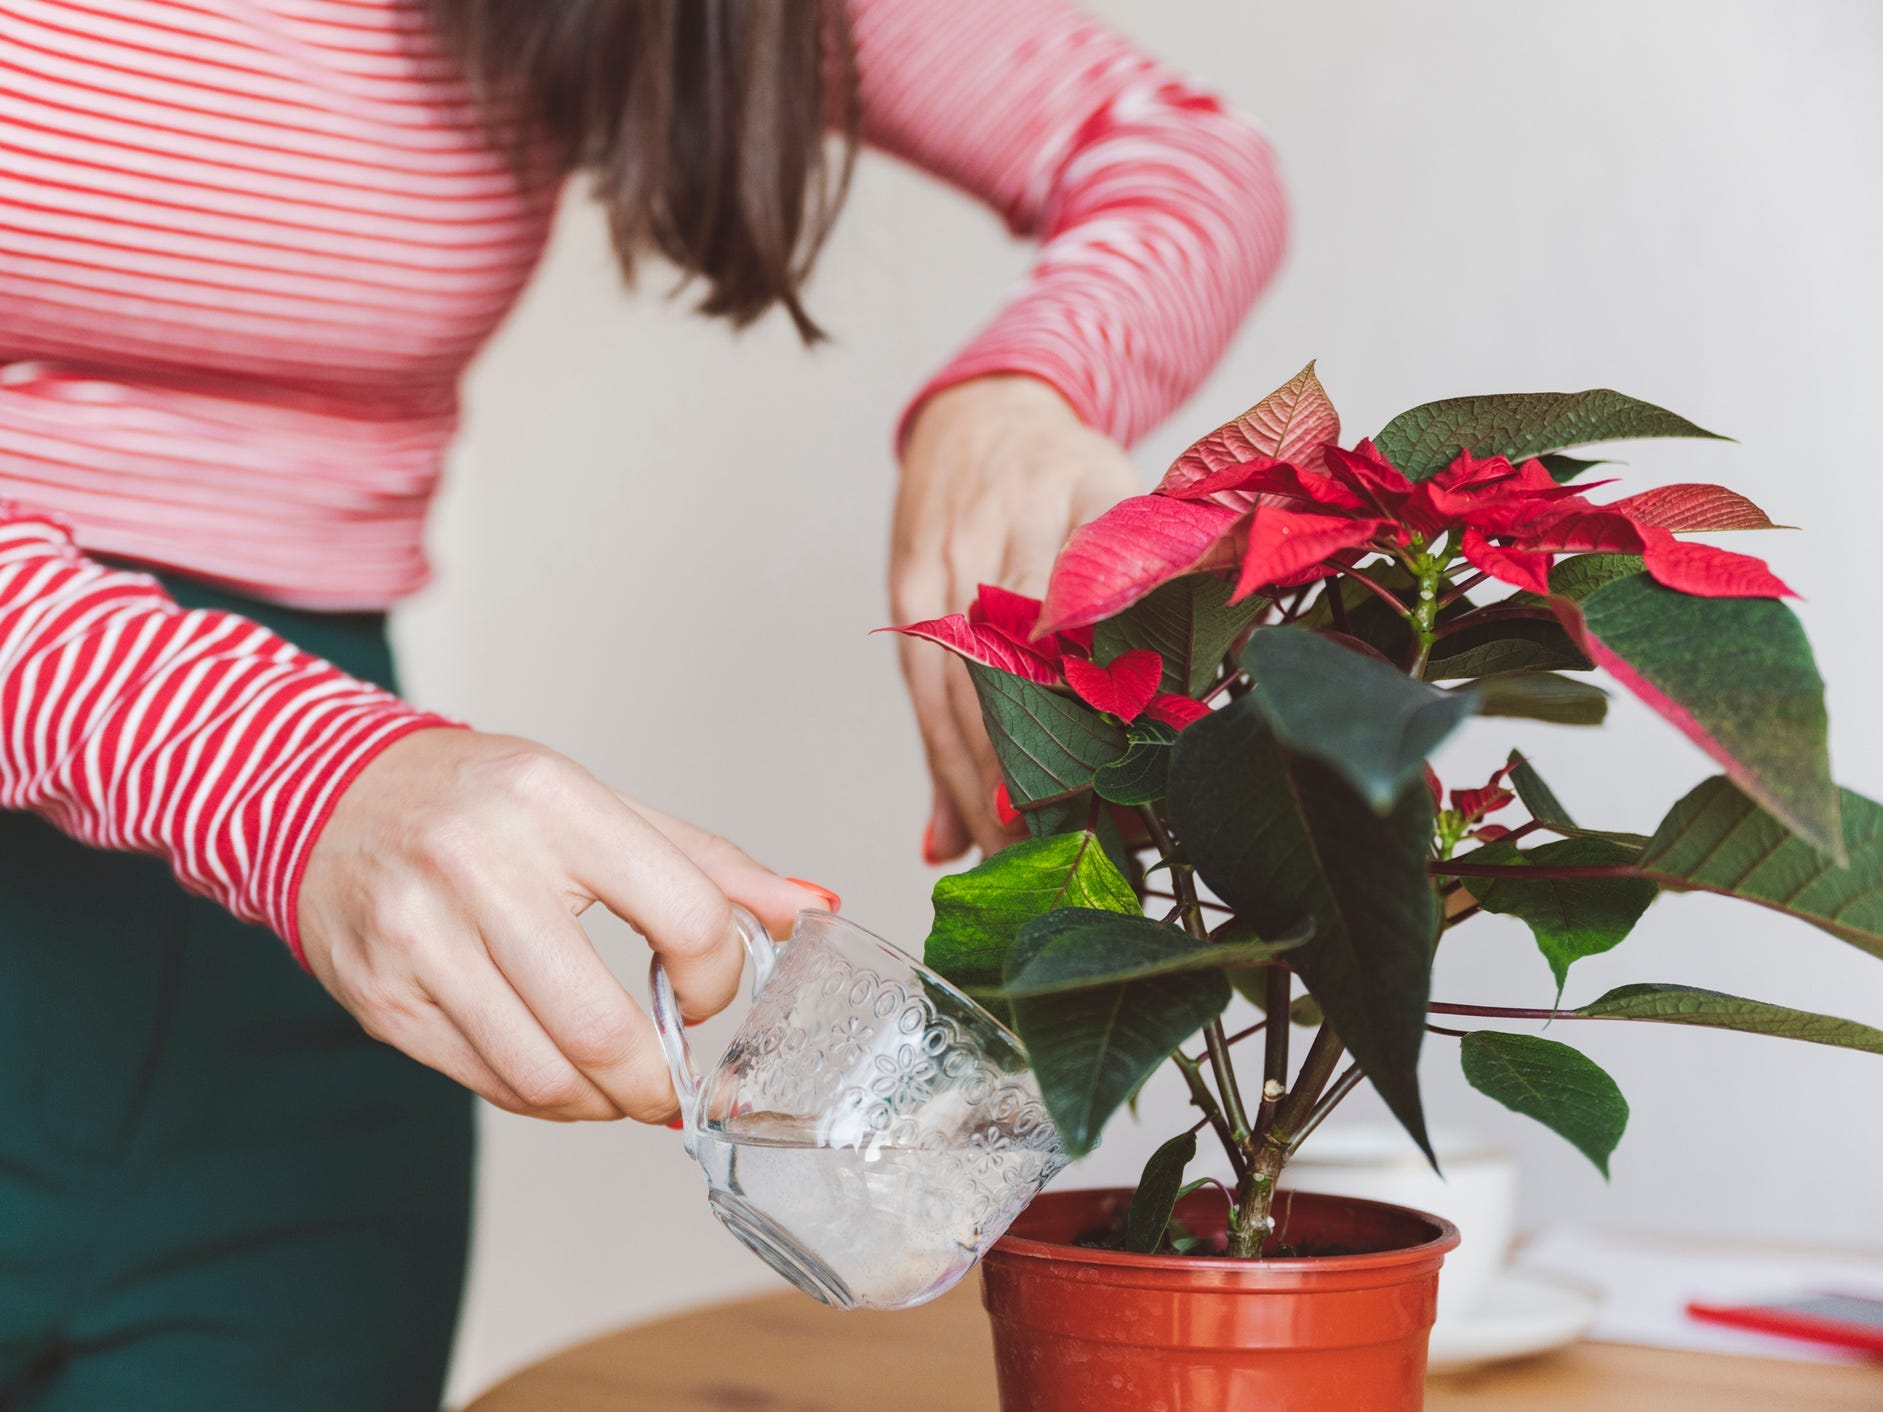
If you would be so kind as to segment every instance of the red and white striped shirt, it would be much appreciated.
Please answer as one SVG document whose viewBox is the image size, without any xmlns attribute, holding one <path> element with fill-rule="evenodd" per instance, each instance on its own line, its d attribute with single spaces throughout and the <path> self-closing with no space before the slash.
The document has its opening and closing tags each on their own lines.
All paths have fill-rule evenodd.
<svg viewBox="0 0 1883 1412">
<path fill-rule="evenodd" d="M 384 608 L 424 583 L 423 520 L 457 416 L 459 375 L 517 298 L 542 249 L 558 192 L 519 184 L 414 0 L 0 0 L 0 808 L 36 810 L 89 844 L 166 855 L 183 883 L 294 941 L 297 879 L 329 809 L 356 772 L 393 738 L 437 721 L 230 615 L 181 611 L 150 578 L 103 567 L 87 551 L 175 569 L 269 599 L 317 609 Z M 1195 386 L 1273 271 L 1283 245 L 1284 210 L 1268 146 L 1252 128 L 1061 0 L 852 0 L 864 138 L 983 198 L 1043 247 L 1026 285 L 921 394 L 993 371 L 1033 374 L 1056 386 L 1089 422 L 1129 442 Z"/>
</svg>

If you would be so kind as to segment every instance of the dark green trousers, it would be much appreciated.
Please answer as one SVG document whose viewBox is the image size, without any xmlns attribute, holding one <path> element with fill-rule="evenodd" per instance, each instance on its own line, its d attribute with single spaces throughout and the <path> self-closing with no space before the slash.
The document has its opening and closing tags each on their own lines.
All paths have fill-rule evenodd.
<svg viewBox="0 0 1883 1412">
<path fill-rule="evenodd" d="M 31 816 L 0 813 L 0 1407 L 10 1412 L 436 1412 L 457 1313 L 467 1236 L 473 1135 L 469 1094 L 366 1035 L 274 938 L 181 891 L 160 861 L 86 850 Z M 293 613 L 174 584 L 186 604 L 240 610 L 356 675 L 390 685 L 392 668 L 381 617 Z"/>
</svg>

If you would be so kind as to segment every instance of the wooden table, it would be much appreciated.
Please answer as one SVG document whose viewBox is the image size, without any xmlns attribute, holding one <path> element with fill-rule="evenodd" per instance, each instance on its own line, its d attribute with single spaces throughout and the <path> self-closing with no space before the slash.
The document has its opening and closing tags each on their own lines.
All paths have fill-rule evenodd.
<svg viewBox="0 0 1883 1412">
<path fill-rule="evenodd" d="M 716 1306 L 618 1332 L 551 1356 L 476 1398 L 466 1412 L 811 1412 L 881 1412 L 991 1412 L 996 1406 L 989 1331 L 973 1280 L 931 1304 L 902 1314 L 835 1313 L 793 1292 Z M 1883 1407 L 1883 1368 L 1794 1363 L 1586 1343 L 1557 1354 L 1430 1379 L 1427 1412 L 1522 1409 L 1540 1412 L 1649 1412 L 1879 1412 Z M 893 1396 L 884 1399 L 885 1380 L 893 1377 Z"/>
</svg>

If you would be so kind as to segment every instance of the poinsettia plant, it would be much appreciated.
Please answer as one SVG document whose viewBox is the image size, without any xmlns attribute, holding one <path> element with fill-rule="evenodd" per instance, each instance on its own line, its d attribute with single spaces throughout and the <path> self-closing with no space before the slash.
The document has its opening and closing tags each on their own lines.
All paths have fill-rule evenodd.
<svg viewBox="0 0 1883 1412">
<path fill-rule="evenodd" d="M 1313 368 L 1184 451 L 1158 485 L 1072 533 L 1041 602 L 989 586 L 966 614 L 898 627 L 965 657 L 1004 776 L 1003 793 L 1032 836 L 937 885 L 927 961 L 1012 1020 L 1069 1151 L 1088 1152 L 1106 1121 L 1167 1060 L 1182 1072 L 1196 1120 L 1151 1157 L 1123 1239 L 1137 1251 L 1192 1247 L 1169 1220 L 1201 1131 L 1214 1132 L 1235 1174 L 1225 1248 L 1239 1257 L 1263 1254 L 1277 1178 L 1291 1154 L 1343 1097 L 1367 1080 L 1430 1156 L 1416 1065 L 1428 1034 L 1455 1040 L 1470 1085 L 1561 1133 L 1605 1172 L 1629 1112 L 1616 1082 L 1568 1041 L 1513 1027 L 1555 1020 L 1670 1023 L 1749 1031 L 1883 1054 L 1883 1031 L 1852 1021 L 1666 982 L 1627 985 L 1580 1004 L 1563 1003 L 1570 966 L 1617 945 L 1662 891 L 1706 891 L 1758 902 L 1883 957 L 1883 808 L 1832 783 L 1821 679 L 1783 583 L 1759 560 L 1687 536 L 1776 526 L 1748 499 L 1716 485 L 1671 485 L 1598 502 L 1592 462 L 1565 451 L 1615 439 L 1714 435 L 1664 409 L 1612 391 L 1454 398 L 1413 408 L 1350 448 Z M 1580 824 L 1520 754 L 1481 785 L 1443 790 L 1426 759 L 1473 717 L 1523 717 L 1593 727 L 1607 712 L 1597 669 L 1651 706 L 1724 770 L 1690 792 L 1646 835 Z M 1433 955 L 1449 930 L 1487 912 L 1527 922 L 1556 980 L 1551 1004 L 1514 1008 L 1444 1003 L 1429 994 Z M 1231 1035 L 1221 1019 L 1234 991 L 1262 1007 L 1264 1021 Z M 1259 1034 L 1260 1070 L 1238 1075 L 1236 1046 Z M 1292 1030 L 1313 1034 L 1291 1064 Z"/>
</svg>

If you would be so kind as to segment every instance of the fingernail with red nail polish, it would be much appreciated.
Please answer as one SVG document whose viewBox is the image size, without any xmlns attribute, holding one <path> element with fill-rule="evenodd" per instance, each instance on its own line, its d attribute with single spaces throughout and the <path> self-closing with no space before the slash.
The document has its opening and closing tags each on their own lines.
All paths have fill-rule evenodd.
<svg viewBox="0 0 1883 1412">
<path fill-rule="evenodd" d="M 932 818 L 924 827 L 922 839 L 922 856 L 924 863 L 935 867 L 946 861 L 940 854 L 934 839 L 935 827 Z"/>
<path fill-rule="evenodd" d="M 834 913 L 841 909 L 841 899 L 839 895 L 826 888 L 799 878 L 787 878 L 786 880 L 819 896 L 822 902 L 824 909 Z"/>
<path fill-rule="evenodd" d="M 684 1131 L 684 1120 L 680 1118 L 676 1118 L 664 1125 L 669 1129 L 676 1131 Z"/>
<path fill-rule="evenodd" d="M 683 1019 L 683 1027 L 690 1029 L 704 1023 L 704 1019 Z"/>
<path fill-rule="evenodd" d="M 1010 825 L 1019 821 L 1023 816 L 1012 804 L 1007 784 L 1003 781 L 997 787 L 993 800 L 996 817 L 1003 826 Z"/>
</svg>

